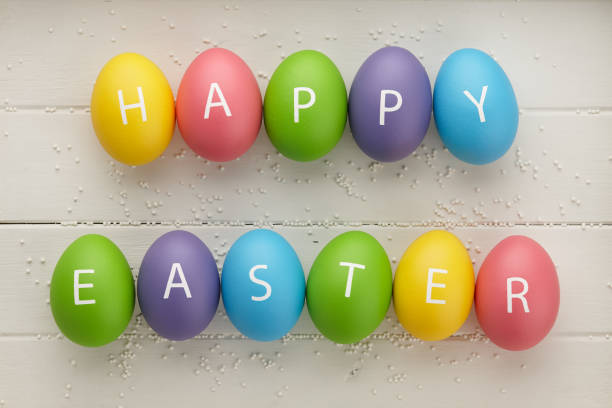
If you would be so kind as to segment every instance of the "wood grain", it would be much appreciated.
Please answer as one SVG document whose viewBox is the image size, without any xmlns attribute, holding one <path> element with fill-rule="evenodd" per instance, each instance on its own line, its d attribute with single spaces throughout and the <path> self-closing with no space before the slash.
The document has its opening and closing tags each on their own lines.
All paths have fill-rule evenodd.
<svg viewBox="0 0 612 408">
<path fill-rule="evenodd" d="M 276 153 L 263 129 L 254 146 L 238 160 L 221 164 L 204 161 L 188 148 L 177 131 L 164 156 L 147 165 L 134 168 L 113 161 L 97 142 L 87 113 L 0 113 L 9 137 L 0 136 L 0 172 L 5 175 L 3 192 L 7 198 L 0 203 L 0 219 L 7 221 L 55 222 L 60 221 L 202 222 L 235 221 L 264 222 L 311 221 L 483 223 L 504 222 L 518 223 L 565 222 L 592 223 L 612 220 L 612 161 L 610 157 L 610 133 L 612 114 L 525 114 L 521 116 L 518 135 L 509 152 L 494 164 L 477 166 L 462 163 L 444 149 L 433 125 L 424 142 L 411 157 L 395 163 L 375 163 L 360 151 L 348 130 L 334 150 L 323 159 L 307 163 L 294 162 Z"/>
<path fill-rule="evenodd" d="M 544 402 L 556 406 L 609 407 L 612 382 L 608 374 L 612 353 L 609 340 L 595 338 L 549 339 L 533 349 L 522 352 L 505 352 L 491 344 L 445 341 L 430 344 L 399 345 L 385 340 L 365 342 L 355 347 L 339 347 L 327 341 L 292 341 L 285 343 L 258 343 L 249 341 L 195 340 L 173 344 L 141 338 L 118 341 L 99 349 L 88 349 L 54 339 L 3 341 L 0 356 L 0 391 L 7 406 L 41 406 L 68 407 L 86 405 L 91 407 L 140 406 L 186 406 L 195 405 L 228 406 L 275 406 L 307 407 L 318 406 L 407 406 L 415 404 L 434 407 L 537 406 Z"/>
<path fill-rule="evenodd" d="M 612 97 L 608 91 L 612 85 L 608 68 L 612 63 L 612 51 L 603 45 L 612 40 L 612 4 L 605 1 L 573 1 L 551 8 L 550 2 L 410 1 L 357 1 L 258 1 L 183 1 L 178 4 L 166 1 L 113 3 L 88 1 L 78 6 L 69 1 L 55 1 L 51 9 L 44 0 L 25 2 L 12 0 L 5 3 L 0 38 L 12 70 L 0 70 L 0 85 L 10 105 L 63 106 L 88 105 L 94 79 L 104 63 L 117 53 L 128 51 L 142 53 L 160 66 L 175 91 L 184 71 L 197 52 L 216 44 L 237 51 L 256 74 L 271 75 L 283 56 L 304 48 L 321 49 L 335 62 L 349 86 L 362 61 L 375 50 L 387 44 L 401 45 L 421 57 L 430 77 L 434 79 L 443 59 L 458 48 L 473 47 L 491 51 L 512 80 L 520 106 L 533 108 L 611 107 Z M 265 79 L 261 78 L 260 85 L 265 88 Z"/>
</svg>

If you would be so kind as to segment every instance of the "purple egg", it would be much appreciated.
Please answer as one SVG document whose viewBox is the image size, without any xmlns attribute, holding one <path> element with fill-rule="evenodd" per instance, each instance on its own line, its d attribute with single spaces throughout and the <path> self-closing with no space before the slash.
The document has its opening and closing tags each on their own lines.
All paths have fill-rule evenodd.
<svg viewBox="0 0 612 408">
<path fill-rule="evenodd" d="M 158 238 L 146 252 L 141 265 L 137 283 L 137 296 L 142 313 L 148 324 L 161 336 L 171 340 L 185 340 L 197 335 L 206 328 L 214 316 L 218 306 L 220 293 L 220 284 L 217 266 L 209 248 L 194 234 L 179 229 L 167 233 Z"/>
<path fill-rule="evenodd" d="M 348 111 L 350 126 L 356 142 L 367 155 L 376 160 L 386 162 L 396 161 L 406 157 L 416 149 L 423 139 L 428 128 L 432 109 L 432 97 L 430 81 L 424 67 L 412 53 L 402 47 L 385 47 L 375 52 L 367 58 L 356 74 L 350 90 Z"/>
</svg>

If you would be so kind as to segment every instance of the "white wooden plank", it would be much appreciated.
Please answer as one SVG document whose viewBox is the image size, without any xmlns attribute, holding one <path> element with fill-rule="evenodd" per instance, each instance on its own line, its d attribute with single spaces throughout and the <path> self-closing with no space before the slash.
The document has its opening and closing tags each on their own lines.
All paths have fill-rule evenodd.
<svg viewBox="0 0 612 408">
<path fill-rule="evenodd" d="M 610 274 L 612 234 L 612 78 L 608 73 L 612 60 L 612 1 L 519 2 L 441 1 L 162 1 L 0 1 L 0 297 L 0 407 L 137 406 L 350 406 L 552 406 L 609 407 L 612 398 L 612 278 Z M 122 338 L 101 349 L 82 348 L 59 336 L 47 303 L 50 277 L 57 258 L 70 242 L 84 233 L 103 233 L 118 243 L 136 272 L 148 245 L 174 226 L 141 224 L 206 223 L 188 228 L 207 243 L 221 264 L 232 243 L 255 224 L 270 223 L 294 246 L 307 272 L 318 251 L 334 236 L 354 227 L 372 233 L 385 247 L 395 266 L 406 246 L 436 223 L 450 228 L 468 245 L 477 269 L 493 245 L 510 234 L 524 234 L 538 240 L 548 251 L 557 265 L 561 286 L 561 309 L 554 331 L 538 346 L 526 352 L 506 352 L 487 342 L 472 313 L 457 335 L 443 342 L 423 343 L 410 338 L 398 324 L 392 310 L 373 336 L 356 346 L 336 346 L 321 337 L 306 312 L 284 342 L 260 343 L 241 338 L 220 307 L 218 315 L 199 338 L 172 344 L 156 337 L 141 317 L 135 317 Z M 278 156 L 263 131 L 252 149 L 239 160 L 219 166 L 196 158 L 177 133 L 164 158 L 135 170 L 112 161 L 97 143 L 87 113 L 91 87 L 102 65 L 112 56 L 123 51 L 140 52 L 153 60 L 166 74 L 175 92 L 184 71 L 197 52 L 217 44 L 240 54 L 256 74 L 262 92 L 282 56 L 304 48 L 321 49 L 339 66 L 348 88 L 360 64 L 373 51 L 387 44 L 403 45 L 422 59 L 432 82 L 443 59 L 453 50 L 467 46 L 485 49 L 496 57 L 513 83 L 522 112 L 518 137 L 509 154 L 494 164 L 477 168 L 461 163 L 444 150 L 433 126 L 417 155 L 398 163 L 379 166 L 362 154 L 347 131 L 339 145 L 323 160 L 303 165 Z M 110 222 L 133 222 L 135 226 L 115 226 Z M 95 225 L 59 226 L 92 221 Z"/>
<path fill-rule="evenodd" d="M 2 226 L 0 230 L 0 268 L 3 283 L 0 287 L 0 319 L 4 334 L 45 334 L 58 332 L 47 303 L 49 292 L 48 286 L 56 261 L 67 246 L 80 235 L 87 233 L 101 233 L 113 240 L 121 249 L 136 273 L 146 251 L 156 238 L 173 228 L 172 226 L 86 226 L 70 227 L 48 226 Z M 557 266 L 561 285 L 561 305 L 558 319 L 552 334 L 585 333 L 612 333 L 612 290 L 609 269 L 612 259 L 609 249 L 612 238 L 612 227 L 579 227 L 515 227 L 510 228 L 458 228 L 452 231 L 469 247 L 477 270 L 487 254 L 500 240 L 510 235 L 519 234 L 530 236 L 541 244 L 549 253 Z M 274 230 L 282 234 L 295 248 L 307 274 L 315 257 L 328 241 L 348 229 L 344 227 L 316 228 L 301 227 L 278 227 Z M 359 228 L 375 236 L 387 251 L 394 270 L 402 254 L 412 241 L 430 229 L 366 226 Z M 186 229 L 197 234 L 209 247 L 221 266 L 225 255 L 235 240 L 253 227 L 193 227 Z M 221 307 L 217 315 L 204 334 L 238 334 Z M 386 319 L 376 333 L 404 333 L 391 308 Z M 305 308 L 301 319 L 291 333 L 317 333 Z M 475 333 L 479 328 L 473 312 L 459 333 Z M 129 331 L 152 333 L 147 324 L 134 321 Z"/>
<path fill-rule="evenodd" d="M 163 157 L 147 165 L 134 168 L 114 162 L 99 145 L 87 114 L 53 113 L 0 113 L 0 172 L 3 176 L 0 219 L 7 221 L 170 221 L 193 222 L 229 220 L 282 222 L 286 220 L 314 221 L 423 222 L 429 221 L 462 223 L 503 221 L 508 222 L 595 222 L 612 220 L 612 139 L 610 135 L 612 116 L 606 113 L 559 115 L 524 114 L 521 118 L 517 139 L 506 155 L 490 165 L 474 166 L 461 162 L 444 149 L 436 131 L 432 129 L 416 153 L 402 161 L 384 165 L 374 162 L 361 152 L 348 131 L 335 149 L 323 159 L 308 163 L 294 162 L 278 154 L 263 131 L 253 147 L 241 159 L 222 164 L 206 162 L 190 150 L 177 132 Z"/>
<path fill-rule="evenodd" d="M 264 343 L 241 341 L 196 340 L 174 344 L 156 343 L 145 338 L 117 342 L 99 349 L 88 349 L 76 346 L 64 340 L 3 339 L 0 357 L 0 398 L 6 407 L 46 406 L 61 407 L 86 406 L 90 407 L 211 406 L 242 406 L 248 401 L 248 406 L 280 406 L 297 407 L 332 406 L 367 407 L 373 406 L 484 407 L 548 406 L 571 407 L 606 407 L 612 399 L 611 342 L 600 336 L 589 339 L 549 339 L 536 348 L 523 352 L 503 352 L 491 344 L 447 341 L 437 343 L 435 348 L 417 344 L 404 349 L 385 340 L 367 342 L 355 347 L 337 347 L 326 341 L 299 341 Z"/>
<path fill-rule="evenodd" d="M 607 107 L 612 107 L 612 81 L 608 68 L 612 63 L 612 53 L 609 44 L 612 39 L 612 4 L 608 2 L 565 2 L 552 10 L 549 2 L 482 2 L 478 1 L 426 2 L 407 1 L 389 2 L 367 1 L 351 2 L 299 1 L 227 2 L 169 1 L 112 3 L 55 1 L 51 11 L 46 1 L 23 2 L 12 0 L 2 4 L 0 32 L 1 53 L 0 86 L 2 99 L 10 106 L 88 105 L 92 85 L 103 64 L 114 55 L 126 51 L 143 53 L 159 65 L 176 91 L 180 78 L 196 52 L 215 44 L 232 49 L 243 57 L 255 73 L 270 75 L 284 56 L 303 48 L 320 49 L 328 54 L 339 67 L 348 86 L 360 65 L 370 53 L 386 44 L 395 44 L 408 48 L 421 57 L 433 82 L 442 60 L 454 50 L 465 47 L 476 47 L 492 52 L 512 79 L 521 106 L 542 108 Z M 260 87 L 265 88 L 266 80 L 260 77 Z"/>
</svg>

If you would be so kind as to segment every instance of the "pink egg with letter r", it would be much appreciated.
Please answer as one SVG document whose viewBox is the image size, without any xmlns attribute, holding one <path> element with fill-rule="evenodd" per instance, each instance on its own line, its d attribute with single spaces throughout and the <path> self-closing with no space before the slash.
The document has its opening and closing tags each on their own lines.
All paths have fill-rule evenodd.
<svg viewBox="0 0 612 408">
<path fill-rule="evenodd" d="M 510 236 L 496 245 L 487 256 L 478 273 L 475 290 L 475 307 L 478 320 L 482 328 L 491 341 L 500 347 L 509 350 L 524 350 L 535 346 L 549 333 L 557 317 L 560 301 L 560 291 L 557 273 L 553 262 L 545 249 L 535 241 L 525 236 Z"/>
<path fill-rule="evenodd" d="M 261 126 L 262 110 L 262 97 L 256 80 L 247 64 L 233 52 L 222 48 L 213 48 L 200 53 L 189 66 L 182 79 L 177 93 L 176 114 L 179 129 L 185 142 L 199 155 L 210 160 L 220 162 L 229 161 L 237 158 L 246 152 L 254 142 Z"/>
</svg>

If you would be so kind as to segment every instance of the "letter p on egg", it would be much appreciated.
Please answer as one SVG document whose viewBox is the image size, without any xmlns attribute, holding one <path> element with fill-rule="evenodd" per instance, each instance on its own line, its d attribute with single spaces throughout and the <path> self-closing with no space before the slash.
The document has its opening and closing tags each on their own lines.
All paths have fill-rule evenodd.
<svg viewBox="0 0 612 408">
<path fill-rule="evenodd" d="M 390 89 L 381 90 L 380 96 L 379 113 L 379 125 L 384 126 L 385 124 L 385 114 L 388 112 L 393 112 L 399 110 L 403 102 L 401 94 L 398 91 Z M 386 95 L 390 94 L 396 97 L 396 101 L 395 105 L 391 106 L 386 106 Z"/>
<path fill-rule="evenodd" d="M 306 87 L 295 87 L 294 90 L 294 123 L 299 123 L 299 112 L 301 109 L 305 109 L 309 108 L 313 106 L 316 100 L 316 95 L 314 91 L 310 88 Z M 304 104 L 299 104 L 299 96 L 300 92 L 306 92 L 310 95 L 309 101 Z"/>
</svg>

